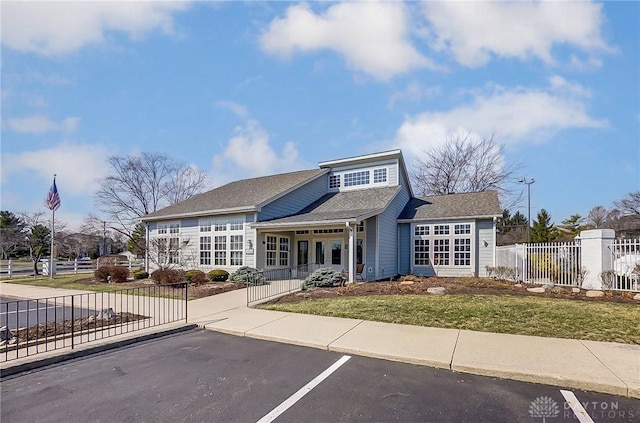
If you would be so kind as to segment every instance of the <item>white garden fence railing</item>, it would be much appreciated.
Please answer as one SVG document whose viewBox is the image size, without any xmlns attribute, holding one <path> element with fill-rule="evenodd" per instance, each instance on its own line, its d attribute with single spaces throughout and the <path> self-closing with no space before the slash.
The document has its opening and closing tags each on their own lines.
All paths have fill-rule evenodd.
<svg viewBox="0 0 640 423">
<path fill-rule="evenodd" d="M 612 239 L 596 246 L 603 251 L 601 256 L 595 256 L 580 243 L 543 243 L 519 244 L 496 247 L 496 266 L 490 269 L 490 275 L 525 283 L 548 284 L 566 286 L 586 287 L 588 289 L 599 289 L 623 291 L 640 291 L 640 240 L 634 239 L 616 240 Z M 591 275 L 588 269 L 594 262 L 593 257 L 602 257 L 594 261 L 602 265 L 600 270 Z M 584 283 L 587 278 L 591 279 L 589 283 Z M 597 285 L 592 284 L 597 279 Z"/>
<path fill-rule="evenodd" d="M 623 239 L 616 241 L 608 246 L 611 253 L 611 259 L 610 268 L 613 273 L 610 281 L 612 285 L 611 289 L 629 291 L 640 291 L 640 240 L 636 239 Z"/>
<path fill-rule="evenodd" d="M 581 257 L 580 246 L 574 243 L 552 243 L 518 244 L 506 246 L 496 247 L 496 268 L 502 269 L 502 273 L 510 279 L 527 283 L 552 284 L 566 286 L 580 286 L 584 277 L 584 273 L 581 263 Z"/>
</svg>

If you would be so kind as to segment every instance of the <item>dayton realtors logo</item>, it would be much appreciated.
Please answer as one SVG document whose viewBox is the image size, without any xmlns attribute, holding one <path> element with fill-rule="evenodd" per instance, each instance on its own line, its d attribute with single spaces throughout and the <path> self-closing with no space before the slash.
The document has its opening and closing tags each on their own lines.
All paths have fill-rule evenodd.
<svg viewBox="0 0 640 423">
<path fill-rule="evenodd" d="M 542 422 L 545 423 L 547 418 L 555 418 L 560 414 L 560 410 L 557 403 L 552 398 L 545 396 L 541 396 L 532 401 L 529 407 L 529 413 L 531 417 L 536 418 L 542 418 Z"/>
</svg>

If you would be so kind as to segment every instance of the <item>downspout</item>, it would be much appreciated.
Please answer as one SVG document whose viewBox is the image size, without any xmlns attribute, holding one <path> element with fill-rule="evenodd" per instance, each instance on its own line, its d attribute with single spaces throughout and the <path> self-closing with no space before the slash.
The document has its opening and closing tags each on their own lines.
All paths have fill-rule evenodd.
<svg viewBox="0 0 640 423">
<path fill-rule="evenodd" d="M 150 270 L 149 265 L 149 251 L 150 241 L 149 224 L 147 221 L 145 224 L 145 270 L 148 274 Z"/>
<path fill-rule="evenodd" d="M 497 217 L 494 216 L 493 221 L 493 251 L 492 266 L 495 267 L 496 265 L 496 252 L 497 252 L 496 248 L 497 242 L 496 225 L 497 221 Z"/>
</svg>

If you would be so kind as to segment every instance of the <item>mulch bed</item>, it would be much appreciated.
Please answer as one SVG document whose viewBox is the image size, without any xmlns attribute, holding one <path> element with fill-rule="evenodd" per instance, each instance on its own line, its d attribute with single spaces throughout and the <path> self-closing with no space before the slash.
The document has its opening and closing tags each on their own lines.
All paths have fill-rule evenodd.
<svg viewBox="0 0 640 423">
<path fill-rule="evenodd" d="M 637 293 L 612 291 L 605 293 L 603 297 L 597 298 L 586 297 L 586 290 L 581 289 L 579 293 L 573 293 L 571 287 L 555 287 L 547 289 L 545 293 L 531 293 L 526 289 L 540 285 L 525 284 L 518 286 L 512 282 L 488 278 L 466 277 L 447 278 L 437 277 L 423 278 L 411 276 L 406 276 L 394 281 L 355 283 L 344 287 L 328 288 L 312 288 L 280 297 L 263 304 L 290 303 L 313 299 L 342 297 L 347 296 L 396 295 L 429 295 L 426 289 L 436 287 L 444 287 L 447 294 L 498 295 L 509 295 L 532 296 L 589 301 L 599 301 L 640 304 L 640 302 L 632 298 Z M 402 284 L 403 280 L 405 283 L 414 282 L 411 284 Z"/>
<path fill-rule="evenodd" d="M 148 317 L 126 312 L 125 312 L 110 318 L 100 319 L 94 317 L 84 318 L 80 318 L 73 320 L 67 320 L 60 322 L 50 322 L 20 329 L 13 335 L 17 337 L 17 343 L 27 341 L 42 340 L 72 333 L 72 325 L 74 333 L 79 333 L 85 330 L 107 328 L 112 325 L 132 322 L 146 318 Z"/>
<path fill-rule="evenodd" d="M 189 285 L 188 294 L 190 299 L 197 299 L 238 289 L 244 287 L 232 282 L 210 282 L 205 284 L 195 285 Z M 151 286 L 155 286 L 164 288 L 162 294 L 167 295 L 172 295 L 178 297 L 182 297 L 184 290 L 184 285 L 177 287 L 158 285 L 153 280 L 145 280 L 133 281 L 115 284 L 123 289 L 145 288 Z M 88 285 L 99 285 L 105 283 L 92 277 L 87 279 L 79 280 L 76 282 Z"/>
</svg>

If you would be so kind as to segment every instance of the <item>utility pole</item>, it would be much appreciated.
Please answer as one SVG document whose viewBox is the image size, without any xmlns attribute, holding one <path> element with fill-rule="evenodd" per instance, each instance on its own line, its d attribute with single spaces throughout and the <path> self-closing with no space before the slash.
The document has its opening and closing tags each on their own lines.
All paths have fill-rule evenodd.
<svg viewBox="0 0 640 423">
<path fill-rule="evenodd" d="M 102 255 L 106 255 L 106 221 L 103 221 L 103 250 Z"/>
</svg>

